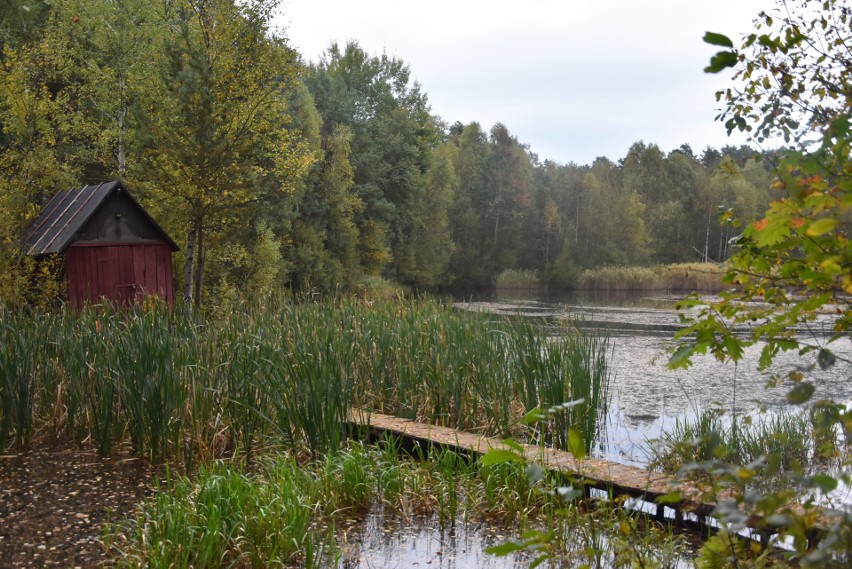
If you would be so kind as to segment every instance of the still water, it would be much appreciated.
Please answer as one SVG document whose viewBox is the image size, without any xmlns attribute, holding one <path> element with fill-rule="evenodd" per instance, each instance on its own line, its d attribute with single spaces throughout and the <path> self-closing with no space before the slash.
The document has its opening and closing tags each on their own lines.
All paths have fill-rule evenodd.
<svg viewBox="0 0 852 569">
<path fill-rule="evenodd" d="M 380 508 L 368 513 L 363 523 L 341 544 L 342 554 L 338 569 L 492 569 L 521 569 L 529 566 L 535 557 L 532 553 L 518 552 L 505 557 L 497 557 L 486 552 L 487 548 L 505 543 L 517 537 L 515 529 L 493 524 L 478 523 L 460 520 L 454 524 L 441 523 L 435 518 L 414 517 L 408 520 L 385 514 Z"/>
<path fill-rule="evenodd" d="M 678 298 L 636 294 L 612 296 L 574 296 L 543 300 L 533 300 L 505 297 L 487 301 L 467 301 L 462 303 L 466 308 L 497 313 L 575 320 L 581 327 L 608 335 L 610 352 L 608 363 L 611 373 L 611 403 L 607 419 L 607 429 L 597 453 L 599 457 L 639 466 L 647 465 L 649 441 L 657 437 L 678 418 L 694 417 L 701 409 L 716 408 L 743 413 L 764 409 L 776 410 L 787 405 L 786 395 L 792 385 L 786 378 L 790 371 L 801 370 L 816 386 L 815 398 L 831 398 L 840 402 L 852 401 L 852 343 L 847 337 L 832 343 L 831 350 L 838 356 L 836 365 L 824 371 L 813 365 L 814 355 L 799 357 L 795 351 L 778 354 L 772 368 L 763 372 L 756 371 L 762 345 L 751 346 L 737 365 L 721 363 L 711 356 L 697 356 L 692 367 L 685 370 L 667 369 L 668 351 L 673 345 L 673 336 L 680 327 L 676 306 Z M 773 373 L 782 378 L 775 387 L 766 387 Z M 826 338 L 817 334 L 814 341 L 825 342 Z"/>
</svg>

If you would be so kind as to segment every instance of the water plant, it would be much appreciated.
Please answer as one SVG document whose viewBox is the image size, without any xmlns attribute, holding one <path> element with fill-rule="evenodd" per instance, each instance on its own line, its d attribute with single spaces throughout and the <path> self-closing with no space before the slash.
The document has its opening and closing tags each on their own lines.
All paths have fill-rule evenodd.
<svg viewBox="0 0 852 569">
<path fill-rule="evenodd" d="M 239 303 L 228 316 L 207 317 L 180 310 L 169 311 L 154 303 L 117 311 L 108 306 L 93 306 L 81 313 L 59 310 L 52 313 L 4 313 L 0 333 L 0 445 L 4 448 L 13 440 L 23 449 L 33 437 L 67 437 L 73 444 L 91 440 L 104 455 L 127 441 L 135 453 L 160 461 L 176 457 L 187 462 L 240 454 L 251 460 L 258 447 L 307 448 L 315 457 L 339 449 L 347 436 L 347 420 L 352 409 L 381 412 L 494 435 L 508 436 L 527 407 L 555 405 L 569 399 L 584 399 L 585 406 L 538 440 L 546 444 L 563 445 L 565 425 L 582 427 L 587 440 L 592 442 L 607 400 L 606 343 L 568 326 L 554 337 L 533 321 L 462 311 L 440 301 L 424 299 L 363 302 L 356 299 L 284 300 L 260 308 Z"/>
<path fill-rule="evenodd" d="M 339 567 L 345 543 L 336 541 L 337 529 L 345 525 L 347 532 L 357 531 L 357 521 L 370 510 L 413 523 L 437 518 L 447 524 L 483 520 L 533 536 L 548 526 L 550 554 L 554 560 L 593 566 L 671 566 L 686 550 L 684 541 L 653 522 L 639 518 L 613 503 L 598 507 L 580 500 L 565 502 L 553 492 L 538 491 L 560 483 L 550 475 L 532 482 L 521 464 L 483 464 L 446 449 L 434 448 L 420 458 L 412 459 L 400 453 L 399 440 L 384 439 L 378 447 L 353 442 L 334 455 L 307 461 L 292 453 L 265 455 L 250 468 L 240 461 L 228 461 L 203 466 L 190 476 L 167 476 L 153 496 L 141 505 L 136 516 L 111 526 L 106 539 L 119 566 L 184 567 L 267 566 Z"/>
<path fill-rule="evenodd" d="M 693 418 L 677 419 L 673 427 L 667 430 L 651 444 L 650 467 L 672 474 L 687 470 L 692 473 L 701 472 L 693 466 L 718 462 L 739 465 L 750 465 L 765 470 L 764 476 L 754 480 L 768 488 L 784 488 L 789 486 L 791 473 L 805 474 L 837 463 L 842 452 L 838 445 L 838 434 L 834 429 L 827 433 L 822 430 L 820 413 L 784 409 L 743 415 L 727 415 L 719 409 L 704 409 Z"/>
</svg>

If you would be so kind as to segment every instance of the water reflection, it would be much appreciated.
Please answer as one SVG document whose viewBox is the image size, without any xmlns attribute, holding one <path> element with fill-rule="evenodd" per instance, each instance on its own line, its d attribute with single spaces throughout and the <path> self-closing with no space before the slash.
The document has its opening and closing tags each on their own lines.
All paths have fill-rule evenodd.
<svg viewBox="0 0 852 569">
<path fill-rule="evenodd" d="M 696 416 L 701 409 L 716 408 L 742 413 L 765 407 L 772 409 L 787 406 L 786 396 L 793 384 L 783 379 L 773 387 L 768 386 L 773 373 L 783 378 L 791 371 L 800 368 L 803 360 L 795 353 L 779 353 L 774 365 L 764 373 L 757 370 L 762 345 L 748 347 L 739 365 L 721 363 L 711 356 L 697 356 L 691 369 L 671 370 L 666 367 L 668 340 L 638 333 L 611 338 L 612 353 L 608 363 L 614 375 L 612 388 L 613 402 L 609 418 L 609 430 L 603 453 L 605 457 L 641 465 L 647 459 L 642 440 L 656 437 L 677 418 Z M 852 399 L 852 386 L 849 381 L 851 368 L 848 363 L 838 360 L 838 364 L 827 370 L 813 369 L 805 374 L 816 386 L 815 398 L 829 398 L 842 402 Z M 852 358 L 852 343 L 846 338 L 833 343 L 832 348 L 837 355 L 848 360 Z"/>
<path fill-rule="evenodd" d="M 694 417 L 702 409 L 717 407 L 730 411 L 749 412 L 762 407 L 777 408 L 787 406 L 786 395 L 793 384 L 783 379 L 774 387 L 766 387 L 773 373 L 784 379 L 789 373 L 814 360 L 800 357 L 794 352 L 779 353 L 772 368 L 764 372 L 757 371 L 762 344 L 748 347 L 739 365 L 721 363 L 711 356 L 698 356 L 688 370 L 669 370 L 666 365 L 673 335 L 680 327 L 675 307 L 679 297 L 629 294 L 611 295 L 578 294 L 559 298 L 528 300 L 520 298 L 460 302 L 465 308 L 507 314 L 576 320 L 580 326 L 599 330 L 609 336 L 611 352 L 608 362 L 612 373 L 611 393 L 613 397 L 607 421 L 607 432 L 598 450 L 599 457 L 639 466 L 648 464 L 648 440 L 656 438 L 678 418 Z M 847 337 L 830 344 L 838 359 L 836 365 L 826 370 L 816 368 L 804 370 L 806 378 L 816 385 L 815 398 L 830 398 L 840 402 L 852 401 L 852 343 Z"/>
<path fill-rule="evenodd" d="M 533 558 L 528 554 L 522 552 L 503 557 L 497 557 L 484 552 L 487 548 L 504 543 L 515 537 L 512 529 L 505 530 L 493 525 L 471 522 L 461 522 L 453 524 L 440 524 L 437 517 L 428 518 L 418 517 L 403 519 L 385 513 L 380 507 L 371 511 L 343 546 L 342 558 L 338 569 L 409 569 L 418 567 L 444 569 L 510 569 L 528 567 Z"/>
</svg>

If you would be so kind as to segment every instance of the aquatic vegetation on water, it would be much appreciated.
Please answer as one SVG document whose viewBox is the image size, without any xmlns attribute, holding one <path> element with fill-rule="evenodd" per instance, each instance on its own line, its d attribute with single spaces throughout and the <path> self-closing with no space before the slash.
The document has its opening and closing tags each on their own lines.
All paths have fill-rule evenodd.
<svg viewBox="0 0 852 569">
<path fill-rule="evenodd" d="M 815 468 L 828 466 L 845 452 L 841 447 L 845 445 L 834 430 L 826 432 L 822 425 L 821 414 L 828 411 L 817 409 L 807 412 L 803 410 L 780 410 L 775 412 L 731 417 L 719 410 L 710 409 L 700 412 L 696 418 L 677 419 L 672 429 L 666 432 L 656 441 L 652 441 L 650 467 L 669 473 L 676 473 L 685 465 L 715 460 L 742 465 L 766 462 L 773 472 L 807 472 Z M 788 483 L 777 479 L 776 483 Z"/>
</svg>

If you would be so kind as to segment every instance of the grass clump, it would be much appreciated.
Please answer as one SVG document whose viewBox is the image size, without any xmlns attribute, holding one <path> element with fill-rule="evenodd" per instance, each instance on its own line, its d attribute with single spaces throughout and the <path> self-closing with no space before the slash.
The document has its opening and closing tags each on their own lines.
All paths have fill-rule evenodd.
<svg viewBox="0 0 852 569">
<path fill-rule="evenodd" d="M 535 291 L 540 288 L 540 280 L 537 271 L 531 270 L 524 270 L 508 269 L 501 272 L 497 277 L 495 283 L 496 290 L 514 290 Z"/>
<path fill-rule="evenodd" d="M 787 484 L 784 473 L 808 473 L 820 466 L 825 466 L 839 456 L 836 434 L 823 432 L 820 409 L 808 412 L 783 410 L 753 415 L 728 417 L 721 410 L 703 410 L 695 419 L 675 420 L 675 425 L 651 445 L 650 468 L 673 474 L 693 465 L 717 461 L 738 465 L 765 465 L 769 475 L 761 478 L 770 486 Z"/>
<path fill-rule="evenodd" d="M 681 263 L 677 264 L 646 266 L 610 266 L 586 270 L 581 274 L 577 287 L 580 290 L 607 291 L 611 292 L 630 291 L 674 292 L 714 292 L 723 290 L 724 267 L 713 263 Z"/>
</svg>

